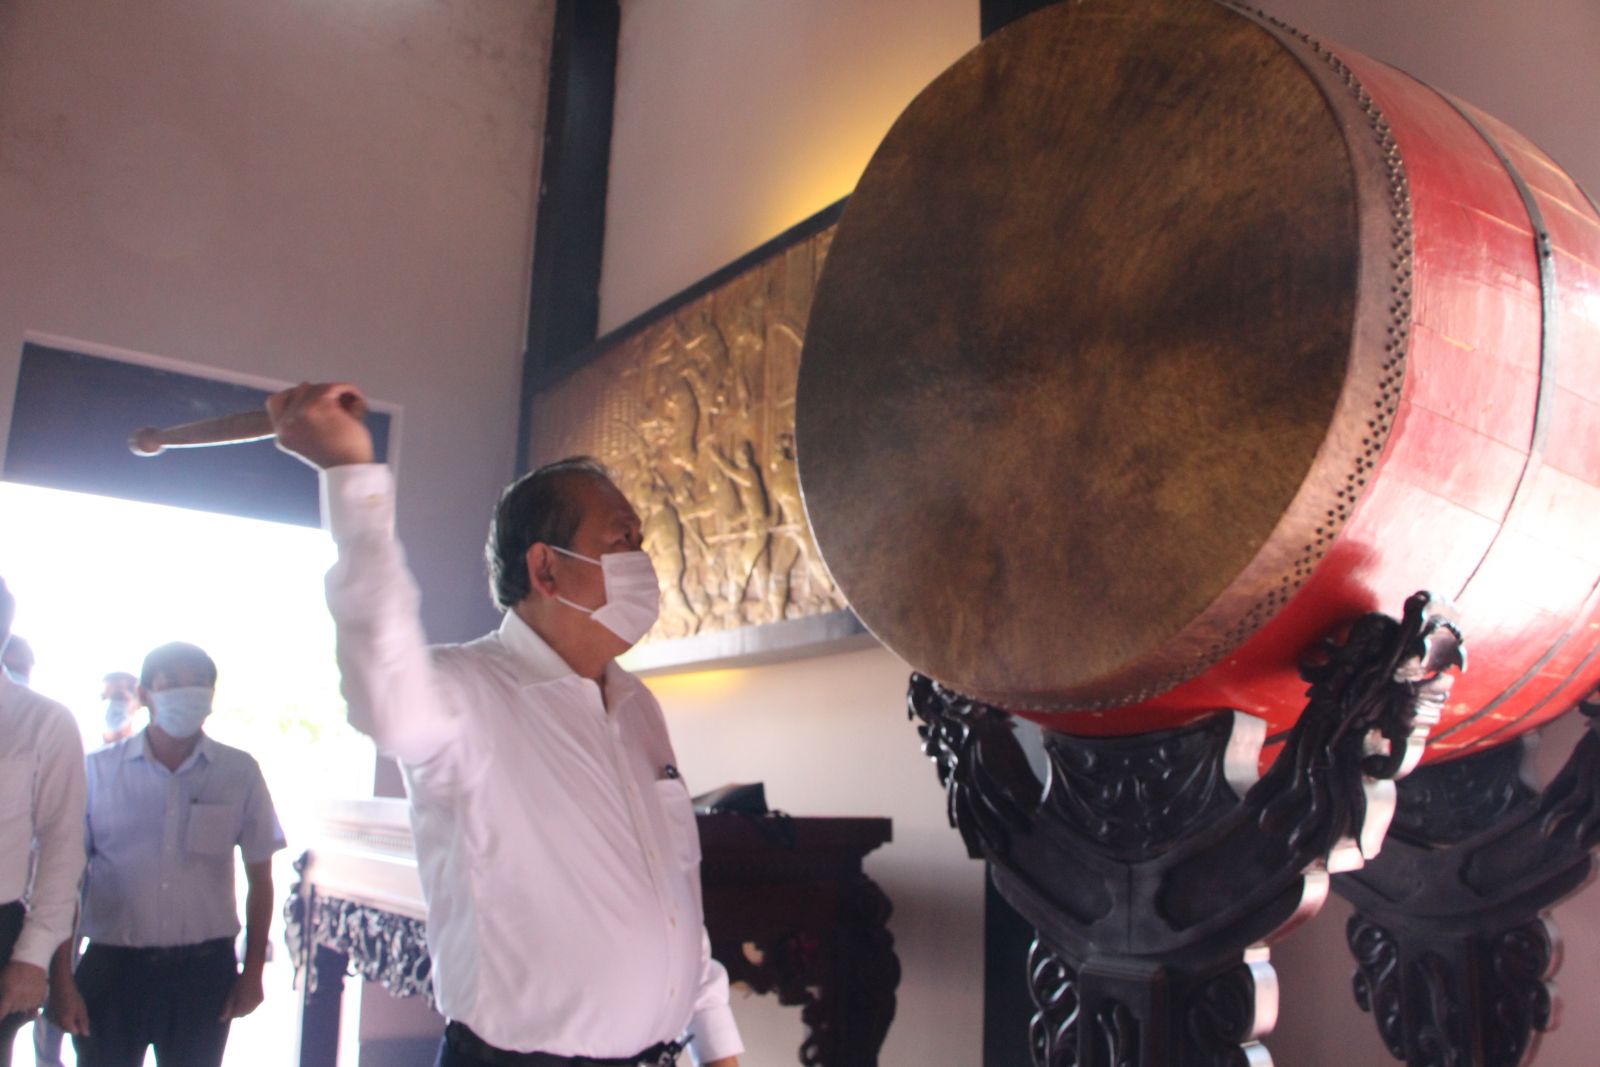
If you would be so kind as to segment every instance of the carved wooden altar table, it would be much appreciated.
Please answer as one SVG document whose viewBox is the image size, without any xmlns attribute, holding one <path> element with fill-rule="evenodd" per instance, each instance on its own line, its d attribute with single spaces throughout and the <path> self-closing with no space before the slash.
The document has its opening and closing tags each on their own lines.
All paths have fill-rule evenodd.
<svg viewBox="0 0 1600 1067">
<path fill-rule="evenodd" d="M 886 923 L 892 909 L 887 898 L 862 870 L 865 855 L 891 839 L 891 821 L 881 818 L 801 818 L 722 814 L 698 816 L 704 856 L 702 868 L 706 921 L 714 956 L 726 965 L 732 981 L 801 1009 L 806 1033 L 798 1060 L 809 1067 L 872 1067 L 894 1014 L 900 967 Z M 295 865 L 301 876 L 285 906 L 286 939 L 299 976 L 301 1007 L 299 1067 L 336 1067 L 341 993 L 346 974 L 359 975 L 398 996 L 432 996 L 430 965 L 424 938 L 424 907 L 404 800 L 372 799 L 332 804 L 317 827 L 312 846 Z"/>
</svg>

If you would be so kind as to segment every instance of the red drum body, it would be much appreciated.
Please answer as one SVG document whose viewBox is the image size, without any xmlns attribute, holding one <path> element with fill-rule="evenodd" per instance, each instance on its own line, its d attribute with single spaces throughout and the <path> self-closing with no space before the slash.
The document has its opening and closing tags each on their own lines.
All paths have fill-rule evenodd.
<svg viewBox="0 0 1600 1067">
<path fill-rule="evenodd" d="M 817 294 L 802 367 L 797 412 L 800 471 L 818 544 L 861 620 L 914 667 L 954 688 L 1072 734 L 1138 733 L 1180 725 L 1221 707 L 1245 710 L 1286 732 L 1306 701 L 1297 661 L 1322 638 L 1368 611 L 1395 614 L 1419 588 L 1456 604 L 1470 659 L 1428 747 L 1431 760 L 1499 742 L 1562 713 L 1600 681 L 1600 211 L 1558 165 L 1507 125 L 1376 60 L 1315 42 L 1255 12 L 1209 0 L 1088 1 L 1047 9 L 992 37 L 918 97 L 885 140 L 845 213 Z M 1152 141 L 1142 163 L 1128 143 Z M 1142 299 L 1156 324 L 1129 311 Z"/>
<path fill-rule="evenodd" d="M 1456 681 L 1446 715 L 1428 743 L 1433 759 L 1501 741 L 1561 714 L 1600 683 L 1600 336 L 1600 214 L 1576 183 L 1539 149 L 1503 123 L 1374 60 L 1335 47 L 1330 53 L 1351 70 L 1391 130 L 1411 193 L 1414 273 L 1396 412 L 1364 492 L 1308 582 L 1260 632 L 1205 675 L 1128 713 L 1146 726 L 1190 710 L 1227 706 L 1262 714 L 1282 731 L 1304 699 L 1304 686 L 1289 665 L 1334 621 L 1367 611 L 1394 612 L 1420 586 L 1457 604 L 1471 668 Z"/>
</svg>

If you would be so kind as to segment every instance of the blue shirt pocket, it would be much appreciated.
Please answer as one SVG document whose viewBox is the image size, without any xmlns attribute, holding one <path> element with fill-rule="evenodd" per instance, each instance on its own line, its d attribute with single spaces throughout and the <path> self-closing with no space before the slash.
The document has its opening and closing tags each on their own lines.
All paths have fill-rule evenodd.
<svg viewBox="0 0 1600 1067">
<path fill-rule="evenodd" d="M 221 855 L 229 853 L 238 842 L 242 827 L 243 803 L 196 803 L 190 805 L 185 841 L 187 852 L 200 855 Z"/>
</svg>

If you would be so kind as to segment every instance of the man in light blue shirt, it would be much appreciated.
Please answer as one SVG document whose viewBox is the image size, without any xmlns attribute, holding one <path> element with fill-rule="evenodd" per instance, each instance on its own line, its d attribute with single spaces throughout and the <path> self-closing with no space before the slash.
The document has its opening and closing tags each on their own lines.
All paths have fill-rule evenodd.
<svg viewBox="0 0 1600 1067">
<path fill-rule="evenodd" d="M 217 668 L 197 646 L 174 642 L 150 652 L 141 671 L 140 694 L 152 713 L 147 729 L 88 756 L 87 866 L 79 931 L 91 941 L 73 975 L 69 950 L 58 951 L 52 971 L 52 1013 L 73 1037 L 81 1067 L 139 1067 L 151 1045 L 160 1060 L 192 1067 L 220 1065 L 231 1019 L 250 1013 L 263 999 L 262 973 L 273 906 L 270 857 L 285 844 L 262 774 L 252 756 L 207 737 L 201 727 L 211 708 Z M 233 944 L 240 927 L 235 906 L 233 849 L 243 853 L 247 880 L 246 953 L 241 972 Z"/>
</svg>

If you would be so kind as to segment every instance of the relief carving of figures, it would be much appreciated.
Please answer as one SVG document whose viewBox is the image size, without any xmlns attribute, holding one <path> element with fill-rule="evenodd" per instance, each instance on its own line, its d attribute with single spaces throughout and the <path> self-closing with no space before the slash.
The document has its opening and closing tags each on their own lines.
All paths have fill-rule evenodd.
<svg viewBox="0 0 1600 1067">
<path fill-rule="evenodd" d="M 617 340 L 591 362 L 535 398 L 533 452 L 538 463 L 574 453 L 590 453 L 609 466 L 644 520 L 645 546 L 656 566 L 662 588 L 662 617 L 646 640 L 678 638 L 842 610 L 846 604 L 823 564 L 804 513 L 794 453 L 794 398 L 799 358 L 812 292 L 832 233 L 831 228 L 790 246 L 721 285 Z"/>
</svg>

